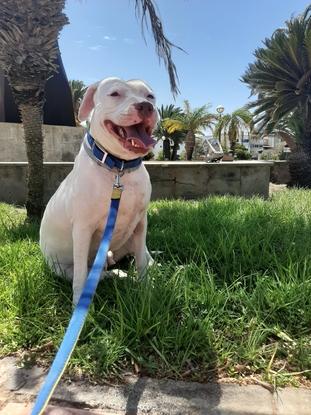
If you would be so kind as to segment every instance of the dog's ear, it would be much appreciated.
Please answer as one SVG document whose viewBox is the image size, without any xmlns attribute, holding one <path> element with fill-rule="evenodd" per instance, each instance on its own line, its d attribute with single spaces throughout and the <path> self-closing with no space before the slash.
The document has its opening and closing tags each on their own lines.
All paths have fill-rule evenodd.
<svg viewBox="0 0 311 415">
<path fill-rule="evenodd" d="M 94 95 L 96 91 L 99 84 L 99 82 L 93 84 L 88 87 L 86 93 L 85 93 L 79 108 L 78 117 L 79 121 L 83 121 L 87 120 L 90 113 L 94 107 Z"/>
</svg>

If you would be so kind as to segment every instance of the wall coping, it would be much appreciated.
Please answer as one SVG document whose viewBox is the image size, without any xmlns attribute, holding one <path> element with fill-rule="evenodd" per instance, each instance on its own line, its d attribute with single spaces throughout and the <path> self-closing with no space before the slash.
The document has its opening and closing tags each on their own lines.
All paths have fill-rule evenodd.
<svg viewBox="0 0 311 415">
<path fill-rule="evenodd" d="M 84 127 L 80 125 L 72 126 L 58 125 L 46 124 L 42 124 L 43 128 L 49 128 L 53 129 L 56 128 L 74 129 L 78 129 L 82 131 L 84 130 Z M 4 122 L 0 122 L 0 127 L 3 126 L 11 126 L 19 128 L 22 128 L 24 124 L 20 123 L 14 123 Z"/>
<path fill-rule="evenodd" d="M 145 161 L 144 164 L 149 166 L 170 167 L 170 166 L 175 167 L 177 166 L 182 167 L 190 167 L 197 166 L 216 167 L 230 166 L 234 167 L 255 166 L 271 166 L 276 163 L 273 161 L 259 161 L 253 160 L 255 161 L 237 161 L 214 163 L 208 163 L 201 161 Z M 60 161 L 62 162 L 44 162 L 43 165 L 73 165 L 75 162 L 66 162 Z M 0 162 L 0 166 L 5 165 L 22 165 L 20 166 L 28 165 L 28 162 L 21 162 L 15 161 L 17 162 Z"/>
<path fill-rule="evenodd" d="M 274 164 L 288 164 L 289 163 L 288 160 L 272 160 Z"/>
<path fill-rule="evenodd" d="M 209 163 L 202 161 L 145 161 L 144 164 L 149 165 L 162 166 L 166 167 L 171 166 L 177 166 L 188 167 L 197 165 L 200 166 L 271 166 L 275 163 L 272 161 L 261 161 L 255 160 L 251 161 L 247 160 L 242 160 L 238 161 L 224 161 L 217 163 Z"/>
</svg>

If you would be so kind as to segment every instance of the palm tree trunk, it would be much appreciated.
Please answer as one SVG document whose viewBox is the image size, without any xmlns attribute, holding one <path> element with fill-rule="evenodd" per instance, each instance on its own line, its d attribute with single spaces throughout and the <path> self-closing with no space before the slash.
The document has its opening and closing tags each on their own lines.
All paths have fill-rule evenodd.
<svg viewBox="0 0 311 415">
<path fill-rule="evenodd" d="M 237 142 L 234 138 L 233 140 L 230 140 L 230 148 L 232 152 L 232 156 L 236 155 L 235 154 L 235 150 Z"/>
<path fill-rule="evenodd" d="M 170 148 L 170 140 L 167 138 L 166 137 L 163 141 L 163 154 L 164 160 L 170 160 L 171 151 Z"/>
<path fill-rule="evenodd" d="M 186 137 L 185 144 L 186 156 L 186 160 L 192 160 L 193 150 L 194 152 L 195 140 L 195 135 L 192 131 L 188 131 Z"/>
<path fill-rule="evenodd" d="M 36 105 L 33 102 L 28 104 L 24 103 L 19 105 L 24 131 L 24 136 L 28 161 L 28 190 L 26 206 L 28 217 L 39 219 L 42 217 L 43 209 L 44 176 L 43 159 L 43 145 L 42 122 L 42 111 L 41 102 Z"/>
<path fill-rule="evenodd" d="M 310 188 L 311 186 L 311 158 L 302 148 L 297 148 L 291 153 L 288 159 L 289 165 L 289 169 L 291 180 L 289 186 L 303 187 Z"/>
<path fill-rule="evenodd" d="M 173 146 L 171 157 L 171 159 L 172 161 L 177 160 L 177 152 L 179 148 L 179 144 L 177 140 L 175 140 Z"/>
<path fill-rule="evenodd" d="M 292 152 L 291 153 L 288 160 L 289 162 L 289 169 L 291 177 L 291 181 L 289 185 L 292 186 L 311 188 L 311 116 L 304 120 L 304 126 L 305 130 L 302 139 L 299 143 L 295 143 L 296 145 L 291 147 Z M 308 108 L 308 114 L 311 114 L 311 106 L 309 103 Z"/>
</svg>

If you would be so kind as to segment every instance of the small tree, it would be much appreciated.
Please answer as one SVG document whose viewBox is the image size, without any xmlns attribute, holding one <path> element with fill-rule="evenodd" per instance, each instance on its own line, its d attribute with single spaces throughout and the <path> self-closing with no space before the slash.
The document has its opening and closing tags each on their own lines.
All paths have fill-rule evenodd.
<svg viewBox="0 0 311 415">
<path fill-rule="evenodd" d="M 184 132 L 186 135 L 185 139 L 186 159 L 191 161 L 195 145 L 195 140 L 196 134 L 203 134 L 203 129 L 211 127 L 215 119 L 215 115 L 208 112 L 208 106 L 205 105 L 201 107 L 192 110 L 188 101 L 186 100 L 184 103 L 184 109 L 183 113 L 174 118 L 172 118 L 165 120 L 164 124 L 167 129 L 169 133 L 173 133 L 177 131 Z"/>
<path fill-rule="evenodd" d="M 177 152 L 180 144 L 183 140 L 185 136 L 183 132 L 177 131 L 170 133 L 166 127 L 165 123 L 167 119 L 179 117 L 182 113 L 181 107 L 176 107 L 172 104 L 164 106 L 162 105 L 158 109 L 160 116 L 160 121 L 157 126 L 154 132 L 154 136 L 159 140 L 163 140 L 163 155 L 165 160 L 177 160 Z M 171 152 L 171 140 L 173 143 L 173 148 Z"/>
<path fill-rule="evenodd" d="M 249 110 L 244 107 L 236 110 L 230 114 L 226 114 L 222 116 L 218 116 L 218 122 L 215 127 L 214 136 L 221 137 L 222 132 L 224 137 L 225 145 L 226 145 L 227 138 L 230 144 L 230 149 L 233 155 L 235 154 L 235 149 L 238 139 L 242 134 L 244 130 L 251 130 L 252 126 L 252 115 Z"/>
<path fill-rule="evenodd" d="M 251 159 L 251 155 L 249 151 L 248 151 L 246 147 L 241 144 L 236 144 L 235 149 L 235 155 L 238 160 L 247 160 Z"/>
</svg>

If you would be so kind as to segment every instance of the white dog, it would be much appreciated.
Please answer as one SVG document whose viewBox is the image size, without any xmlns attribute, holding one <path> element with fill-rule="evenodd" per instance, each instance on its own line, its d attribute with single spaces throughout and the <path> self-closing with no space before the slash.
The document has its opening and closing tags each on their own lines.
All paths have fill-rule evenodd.
<svg viewBox="0 0 311 415">
<path fill-rule="evenodd" d="M 114 263 L 127 254 L 134 254 L 138 272 L 141 276 L 153 261 L 146 247 L 146 237 L 147 223 L 146 212 L 151 193 L 151 186 L 149 176 L 141 160 L 155 144 L 151 134 L 159 118 L 155 103 L 155 94 L 146 83 L 138 80 L 123 81 L 117 78 L 109 78 L 90 86 L 87 90 L 80 107 L 79 114 L 80 121 L 87 121 L 90 127 L 75 161 L 73 169 L 61 184 L 47 205 L 40 228 L 40 245 L 45 258 L 58 274 L 64 274 L 73 280 L 73 302 L 78 302 L 90 266 L 95 256 L 106 221 L 109 209 L 112 190 L 116 174 L 121 169 L 124 173 L 120 181 L 124 187 L 122 195 L 115 229 L 110 247 L 109 264 Z"/>
</svg>

